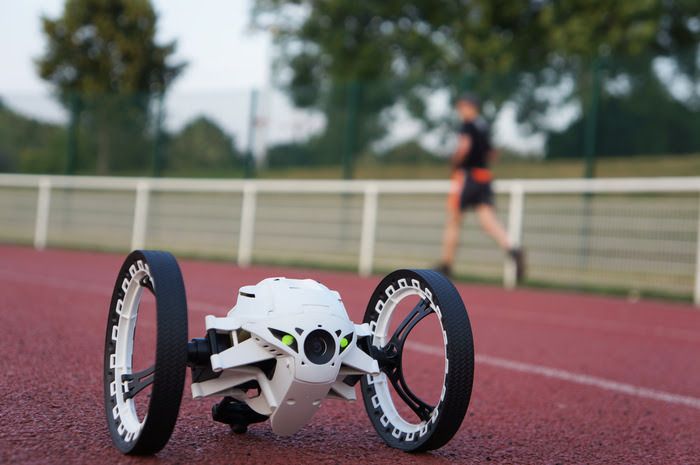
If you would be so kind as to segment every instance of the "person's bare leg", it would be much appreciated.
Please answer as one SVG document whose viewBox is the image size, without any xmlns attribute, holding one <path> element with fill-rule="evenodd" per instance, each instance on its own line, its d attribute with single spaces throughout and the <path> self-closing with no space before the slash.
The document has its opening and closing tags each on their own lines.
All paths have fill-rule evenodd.
<svg viewBox="0 0 700 465">
<path fill-rule="evenodd" d="M 477 207 L 476 210 L 480 224 L 483 230 L 495 240 L 504 251 L 510 251 L 512 247 L 505 230 L 500 223 L 495 214 L 493 207 L 486 204 L 482 204 Z"/>
<path fill-rule="evenodd" d="M 498 244 L 509 256 L 513 261 L 516 267 L 516 276 L 517 282 L 523 282 L 525 275 L 525 258 L 523 250 L 519 247 L 514 247 L 511 243 L 504 228 L 503 228 L 495 214 L 493 207 L 489 205 L 481 205 L 476 209 L 481 226 Z"/>
<path fill-rule="evenodd" d="M 445 227 L 443 238 L 442 264 L 448 268 L 452 267 L 457 249 L 462 221 L 462 213 L 456 209 L 450 209 L 448 212 L 448 216 Z"/>
</svg>

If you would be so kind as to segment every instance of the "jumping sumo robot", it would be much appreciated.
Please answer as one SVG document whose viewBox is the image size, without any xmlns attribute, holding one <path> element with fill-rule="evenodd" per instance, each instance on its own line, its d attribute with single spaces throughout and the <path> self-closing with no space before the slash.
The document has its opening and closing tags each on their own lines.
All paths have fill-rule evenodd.
<svg viewBox="0 0 700 465">
<path fill-rule="evenodd" d="M 308 423 L 325 398 L 355 400 L 355 386 L 359 381 L 367 415 L 379 435 L 388 445 L 406 451 L 424 451 L 439 448 L 448 442 L 459 429 L 467 410 L 471 394 L 474 364 L 473 341 L 468 315 L 459 294 L 447 277 L 430 270 L 397 270 L 386 276 L 370 297 L 362 324 L 350 321 L 339 293 L 311 279 L 270 278 L 240 289 L 235 306 L 224 317 L 205 316 L 206 336 L 188 341 L 186 294 L 179 266 L 171 254 L 159 251 L 134 251 L 126 258 L 117 278 L 109 310 L 104 357 L 104 395 L 107 421 L 114 445 L 125 454 L 148 455 L 163 449 L 172 434 L 181 402 L 187 367 L 191 370 L 193 398 L 217 397 L 223 399 L 212 407 L 213 420 L 229 424 L 234 432 L 244 433 L 250 424 L 269 420 L 272 431 L 282 436 L 291 435 Z M 425 317 L 435 314 L 442 332 L 442 341 L 433 341 L 444 347 L 444 377 L 433 381 L 442 384 L 438 401 L 432 405 L 420 399 L 409 387 L 404 376 L 402 357 L 408 335 Z M 132 363 L 140 300 L 143 292 L 151 292 L 155 299 L 155 364 L 134 373 Z M 392 316 L 402 300 L 409 298 L 418 302 L 400 322 Z M 137 404 L 136 399 L 148 391 L 151 396 Z M 405 415 L 406 406 L 414 415 Z"/>
</svg>

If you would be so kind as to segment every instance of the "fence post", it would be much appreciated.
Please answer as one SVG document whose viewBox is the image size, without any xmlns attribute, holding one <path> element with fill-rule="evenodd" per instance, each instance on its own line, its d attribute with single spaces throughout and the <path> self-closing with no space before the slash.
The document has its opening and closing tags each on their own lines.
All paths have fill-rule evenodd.
<svg viewBox="0 0 700 465">
<path fill-rule="evenodd" d="M 159 93 L 156 97 L 155 122 L 152 161 L 152 177 L 160 177 L 162 174 L 164 165 L 163 154 L 163 137 L 164 103 L 164 93 Z"/>
<path fill-rule="evenodd" d="M 143 180 L 138 182 L 136 190 L 133 225 L 132 229 L 131 250 L 143 249 L 145 246 L 145 241 L 147 225 L 150 190 L 150 182 Z"/>
<path fill-rule="evenodd" d="M 238 253 L 237 262 L 240 267 L 246 267 L 250 265 L 252 260 L 252 256 L 256 207 L 256 203 L 257 189 L 255 184 L 251 182 L 247 182 L 244 186 L 243 190 L 242 201 Z"/>
<path fill-rule="evenodd" d="M 510 192 L 508 222 L 508 236 L 512 247 L 517 247 L 521 245 L 522 239 L 524 201 L 524 190 L 522 184 L 517 183 L 512 185 Z M 512 259 L 508 257 L 505 262 L 503 279 L 505 288 L 510 289 L 516 288 L 517 280 L 516 268 Z"/>
<path fill-rule="evenodd" d="M 49 215 L 50 211 L 51 193 L 51 180 L 47 177 L 43 177 L 39 179 L 38 187 L 37 208 L 35 224 L 34 241 L 34 247 L 38 250 L 42 250 L 46 247 L 47 241 Z"/>
<path fill-rule="evenodd" d="M 66 156 L 66 162 L 64 172 L 67 175 L 74 175 L 77 161 L 79 130 L 79 124 L 80 104 L 79 99 L 75 94 L 71 94 L 69 98 L 70 99 L 69 120 L 67 131 L 67 142 L 66 147 L 67 151 Z"/>
<path fill-rule="evenodd" d="M 255 156 L 254 158 L 256 133 L 258 118 L 258 89 L 252 89 L 250 95 L 249 115 L 247 141 L 248 146 L 245 156 L 244 176 L 247 178 L 252 178 L 255 174 Z"/>
<path fill-rule="evenodd" d="M 693 298 L 695 306 L 700 306 L 700 203 L 699 201 L 698 217 L 698 221 L 696 231 L 697 236 L 696 255 L 695 276 L 694 291 Z"/>
<path fill-rule="evenodd" d="M 587 111 L 587 115 L 584 116 L 585 120 L 584 149 L 585 162 L 584 177 L 591 178 L 595 176 L 595 158 L 597 147 L 597 141 L 598 111 L 601 87 L 601 65 L 600 58 L 596 57 L 591 64 L 590 73 L 590 94 Z"/>
<path fill-rule="evenodd" d="M 372 273 L 373 265 L 377 215 L 378 203 L 378 186 L 373 183 L 366 185 L 364 192 L 363 210 L 359 262 L 358 271 L 361 276 L 368 276 Z"/>
<path fill-rule="evenodd" d="M 355 152 L 358 146 L 358 110 L 361 89 L 359 81 L 351 81 L 347 93 L 346 115 L 345 122 L 345 139 L 342 154 L 342 175 L 343 179 L 353 179 L 354 163 Z"/>
</svg>

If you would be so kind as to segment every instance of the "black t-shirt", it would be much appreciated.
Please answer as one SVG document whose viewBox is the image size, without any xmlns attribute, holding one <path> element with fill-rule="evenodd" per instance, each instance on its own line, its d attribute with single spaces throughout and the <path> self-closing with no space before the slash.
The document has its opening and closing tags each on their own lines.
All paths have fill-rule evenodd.
<svg viewBox="0 0 700 465">
<path fill-rule="evenodd" d="M 471 143 L 469 151 L 460 164 L 460 167 L 468 170 L 474 168 L 488 168 L 488 157 L 491 147 L 488 124 L 481 118 L 471 122 L 464 122 L 459 130 L 459 134 L 471 137 Z"/>
</svg>

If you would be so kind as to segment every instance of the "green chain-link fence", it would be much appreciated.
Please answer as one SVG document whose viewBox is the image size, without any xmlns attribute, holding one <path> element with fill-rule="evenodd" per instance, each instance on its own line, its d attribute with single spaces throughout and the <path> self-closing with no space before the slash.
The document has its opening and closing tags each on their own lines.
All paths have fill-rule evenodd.
<svg viewBox="0 0 700 465">
<path fill-rule="evenodd" d="M 457 124 L 451 103 L 454 96 L 466 90 L 482 96 L 484 117 L 491 122 L 496 145 L 502 149 L 501 177 L 532 177 L 614 175 L 699 174 L 700 166 L 700 55 L 694 50 L 671 57 L 653 56 L 621 60 L 608 56 L 567 68 L 566 73 L 553 70 L 519 71 L 501 75 L 470 74 L 432 82 L 429 71 L 422 80 L 330 83 L 322 88 L 246 89 L 206 93 L 173 93 L 165 95 L 70 95 L 60 102 L 50 96 L 0 94 L 0 171 L 6 172 L 208 177 L 433 178 L 446 176 L 445 160 L 454 145 L 454 131 Z"/>
</svg>

